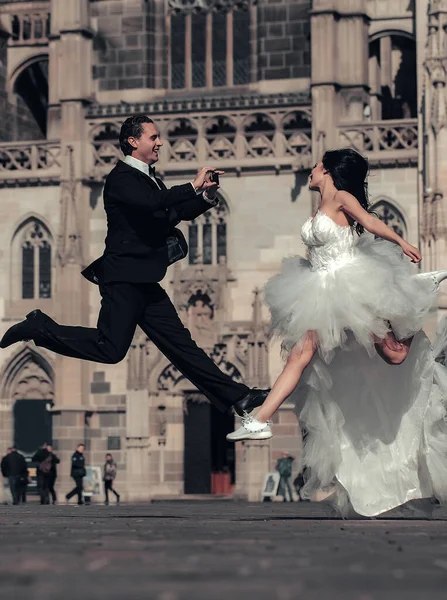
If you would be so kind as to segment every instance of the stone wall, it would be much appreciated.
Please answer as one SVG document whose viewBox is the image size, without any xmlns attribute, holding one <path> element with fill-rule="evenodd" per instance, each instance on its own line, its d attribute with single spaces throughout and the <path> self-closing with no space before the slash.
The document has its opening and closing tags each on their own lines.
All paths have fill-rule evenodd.
<svg viewBox="0 0 447 600">
<path fill-rule="evenodd" d="M 285 79 L 303 77 L 310 77 L 310 13 L 311 4 L 310 0 L 267 0 L 258 4 L 258 61 L 259 69 L 258 76 L 259 80 Z"/>
<path fill-rule="evenodd" d="M 152 81 L 148 74 L 149 67 L 148 60 L 148 4 L 142 0 L 100 0 L 91 4 L 91 13 L 96 25 L 97 32 L 94 41 L 93 79 L 97 81 L 97 91 L 103 91 L 151 87 Z M 151 55 L 153 54 L 151 45 Z"/>
</svg>

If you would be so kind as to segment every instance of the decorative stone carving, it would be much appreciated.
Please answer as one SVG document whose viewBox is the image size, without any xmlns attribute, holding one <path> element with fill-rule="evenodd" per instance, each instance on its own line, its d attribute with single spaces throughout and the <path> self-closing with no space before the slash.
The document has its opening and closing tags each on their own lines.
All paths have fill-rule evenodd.
<svg viewBox="0 0 447 600">
<path fill-rule="evenodd" d="M 406 238 L 407 230 L 405 221 L 401 213 L 393 205 L 386 201 L 383 200 L 376 203 L 372 206 L 372 211 L 374 211 L 384 223 L 394 230 L 399 236 Z"/>
<path fill-rule="evenodd" d="M 213 10 L 227 11 L 232 10 L 247 10 L 251 4 L 256 4 L 257 0 L 168 0 L 168 6 L 170 11 L 174 13 L 182 13 L 189 14 L 193 12 L 209 12 Z"/>
<path fill-rule="evenodd" d="M 308 106 L 299 108 L 310 101 L 306 93 L 248 97 L 218 97 L 139 103 L 121 106 L 97 106 L 88 109 L 89 115 L 95 118 L 90 121 L 90 139 L 94 149 L 95 166 L 92 176 L 97 177 L 108 172 L 111 164 L 120 156 L 118 133 L 122 121 L 130 112 L 142 112 L 154 115 L 164 141 L 163 147 L 157 168 L 160 173 L 178 172 L 179 166 L 184 170 L 194 171 L 207 162 L 217 162 L 226 170 L 239 172 L 245 168 L 276 168 L 280 164 L 285 167 L 306 168 L 311 167 L 311 136 L 310 113 Z M 171 118 L 173 113 L 177 115 L 175 119 Z"/>
<path fill-rule="evenodd" d="M 1 396 L 8 399 L 12 402 L 19 399 L 45 399 L 52 400 L 54 396 L 54 388 L 52 370 L 50 366 L 43 357 L 35 352 L 30 348 L 25 346 L 11 360 L 3 373 Z"/>
</svg>

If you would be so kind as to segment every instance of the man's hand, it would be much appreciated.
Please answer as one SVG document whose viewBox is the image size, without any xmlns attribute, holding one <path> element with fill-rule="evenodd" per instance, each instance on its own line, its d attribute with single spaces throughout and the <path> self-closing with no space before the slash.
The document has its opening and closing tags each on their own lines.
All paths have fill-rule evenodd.
<svg viewBox="0 0 447 600">
<path fill-rule="evenodd" d="M 220 175 L 224 174 L 224 171 L 218 170 L 213 167 L 205 166 L 197 173 L 196 177 L 192 183 L 194 187 L 197 192 L 202 192 L 207 191 L 207 195 L 211 200 L 215 197 L 217 190 L 219 186 L 210 179 L 211 172 L 215 172 Z"/>
</svg>

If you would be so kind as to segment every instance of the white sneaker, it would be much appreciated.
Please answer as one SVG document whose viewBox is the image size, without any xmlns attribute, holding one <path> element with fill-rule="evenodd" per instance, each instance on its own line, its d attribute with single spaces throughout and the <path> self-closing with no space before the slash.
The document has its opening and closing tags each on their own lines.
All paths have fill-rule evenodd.
<svg viewBox="0 0 447 600">
<path fill-rule="evenodd" d="M 438 271 L 422 273 L 415 275 L 415 277 L 422 279 L 430 279 L 434 282 L 435 286 L 435 290 L 438 291 L 439 289 L 440 284 L 443 280 L 447 279 L 447 270 L 442 270 Z"/>
<path fill-rule="evenodd" d="M 272 432 L 270 426 L 271 422 L 269 421 L 263 423 L 251 416 L 242 417 L 242 425 L 233 432 L 227 435 L 226 438 L 229 441 L 256 440 L 270 439 L 272 436 Z"/>
</svg>

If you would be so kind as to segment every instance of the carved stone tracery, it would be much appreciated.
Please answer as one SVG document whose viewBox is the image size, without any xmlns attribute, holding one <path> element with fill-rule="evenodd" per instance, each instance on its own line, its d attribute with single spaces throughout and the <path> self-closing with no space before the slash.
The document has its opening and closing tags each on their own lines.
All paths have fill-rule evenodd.
<svg viewBox="0 0 447 600">
<path fill-rule="evenodd" d="M 248 10 L 249 6 L 257 4 L 257 0 L 168 0 L 168 8 L 171 13 L 179 14 L 180 13 L 186 14 L 197 13 L 207 13 L 213 11 L 213 10 L 227 12 L 231 10 Z"/>
</svg>

